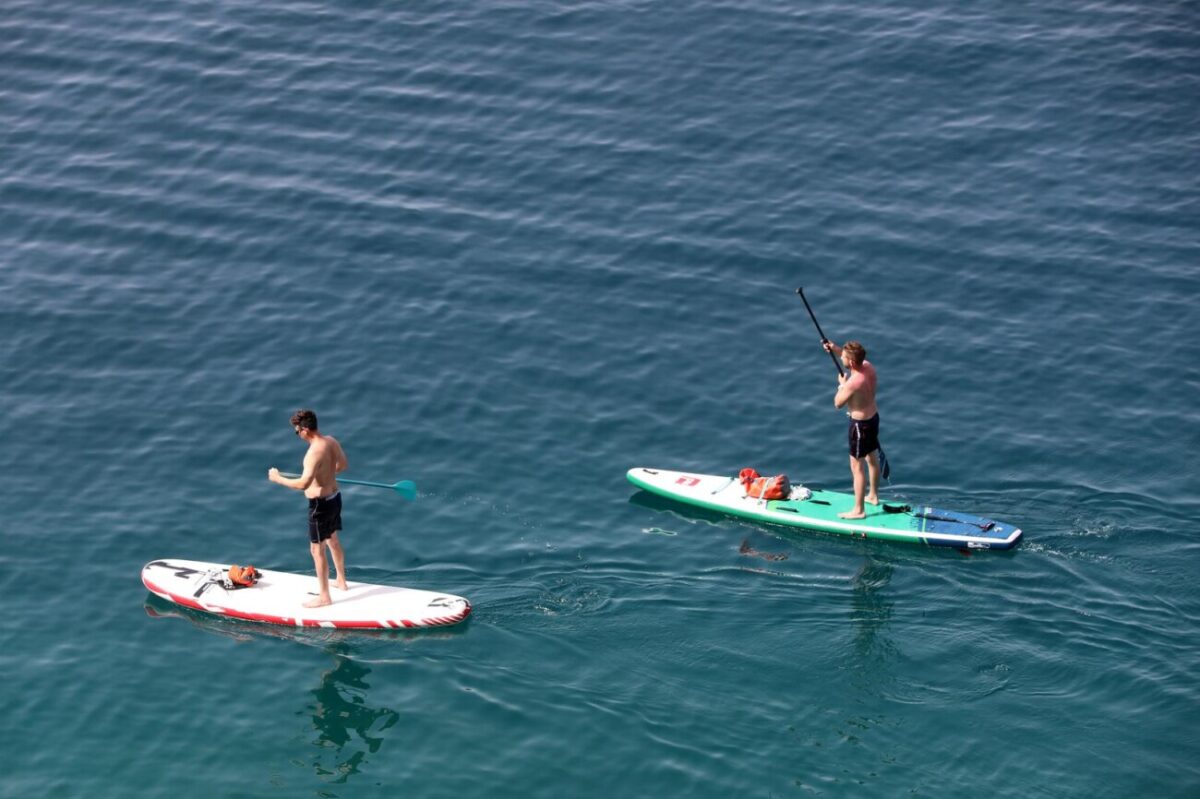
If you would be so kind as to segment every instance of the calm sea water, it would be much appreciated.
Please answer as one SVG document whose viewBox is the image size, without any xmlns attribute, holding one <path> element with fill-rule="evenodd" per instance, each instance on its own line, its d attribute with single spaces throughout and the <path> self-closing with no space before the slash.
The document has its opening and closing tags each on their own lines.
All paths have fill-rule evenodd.
<svg viewBox="0 0 1200 799">
<path fill-rule="evenodd" d="M 1200 792 L 1200 614 L 1195 390 L 1200 389 L 1200 35 L 1189 3 L 683 3 L 57 2 L 8 2 L 0 22 L 0 388 L 6 449 L 2 621 L 4 797 L 44 797 L 1195 796 Z M 185 614 L 149 596 L 138 579 L 145 561 L 174 557 L 310 569 L 300 498 L 266 481 L 268 467 L 296 468 L 303 453 L 286 420 L 300 406 L 314 407 L 361 479 L 417 481 L 418 502 L 366 488 L 347 488 L 344 537 L 352 578 L 460 593 L 474 601 L 474 618 L 454 631 L 373 636 L 285 630 Z M 800 285 L 830 337 L 862 339 L 881 374 L 882 433 L 895 474 L 885 494 L 1016 522 L 1028 536 L 1015 552 L 974 554 L 833 538 L 690 512 L 636 493 L 623 477 L 633 465 L 732 473 L 745 466 L 843 490 L 850 487 L 834 372 L 796 295 Z"/>
</svg>

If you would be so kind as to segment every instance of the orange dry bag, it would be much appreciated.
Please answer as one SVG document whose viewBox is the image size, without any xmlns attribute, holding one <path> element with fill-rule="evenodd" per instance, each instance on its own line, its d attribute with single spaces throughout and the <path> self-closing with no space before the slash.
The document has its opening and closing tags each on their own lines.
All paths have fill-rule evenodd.
<svg viewBox="0 0 1200 799">
<path fill-rule="evenodd" d="M 228 577 L 229 581 L 235 587 L 247 587 L 255 584 L 262 575 L 252 566 L 241 567 L 235 564 L 229 568 Z"/>
<path fill-rule="evenodd" d="M 747 496 L 769 500 L 778 500 L 787 499 L 791 492 L 790 480 L 784 473 L 770 478 L 760 476 L 757 471 L 751 468 L 741 469 L 739 476 Z"/>
</svg>

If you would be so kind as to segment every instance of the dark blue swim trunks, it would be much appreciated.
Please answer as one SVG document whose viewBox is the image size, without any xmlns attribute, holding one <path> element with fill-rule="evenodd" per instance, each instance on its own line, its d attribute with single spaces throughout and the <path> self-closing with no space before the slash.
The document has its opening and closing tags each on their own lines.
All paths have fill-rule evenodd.
<svg viewBox="0 0 1200 799">
<path fill-rule="evenodd" d="M 869 419 L 859 420 L 851 418 L 849 424 L 849 454 L 856 459 L 863 458 L 879 448 L 878 439 L 880 420 L 878 413 Z"/>
<path fill-rule="evenodd" d="M 322 498 L 309 498 L 308 503 L 309 534 L 311 543 L 319 543 L 326 540 L 341 529 L 342 523 L 341 516 L 342 502 L 340 491 L 330 496 Z"/>
</svg>

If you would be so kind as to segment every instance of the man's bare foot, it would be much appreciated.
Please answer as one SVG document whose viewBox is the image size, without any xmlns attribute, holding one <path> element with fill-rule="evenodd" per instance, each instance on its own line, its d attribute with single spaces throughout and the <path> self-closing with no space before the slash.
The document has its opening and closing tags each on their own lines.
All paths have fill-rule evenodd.
<svg viewBox="0 0 1200 799">
<path fill-rule="evenodd" d="M 866 503 L 877 506 L 879 503 L 878 496 L 868 496 L 864 499 Z"/>
<path fill-rule="evenodd" d="M 308 608 L 316 608 L 331 605 L 332 601 L 330 597 L 326 596 L 327 597 L 318 597 L 312 600 L 303 603 L 303 607 Z"/>
<path fill-rule="evenodd" d="M 858 519 L 862 519 L 866 518 L 865 512 L 850 512 L 838 513 L 839 518 L 851 520 Z"/>
<path fill-rule="evenodd" d="M 342 591 L 348 591 L 348 585 L 344 579 L 335 582 L 334 587 Z"/>
</svg>

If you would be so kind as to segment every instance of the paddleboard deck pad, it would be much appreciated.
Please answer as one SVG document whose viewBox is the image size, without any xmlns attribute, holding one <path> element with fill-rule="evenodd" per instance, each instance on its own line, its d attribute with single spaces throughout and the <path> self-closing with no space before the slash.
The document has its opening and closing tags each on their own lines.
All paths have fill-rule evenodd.
<svg viewBox="0 0 1200 799">
<path fill-rule="evenodd" d="M 906 542 L 966 549 L 1010 549 L 1021 539 L 1022 531 L 1011 524 L 981 517 L 925 506 L 911 506 L 893 502 L 881 502 L 879 506 L 865 505 L 866 518 L 854 520 L 841 519 L 837 514 L 853 510 L 853 494 L 796 486 L 788 499 L 770 500 L 748 497 L 736 476 L 718 476 L 638 467 L 627 471 L 627 480 L 643 490 L 690 505 L 743 518 L 854 537 Z"/>
<path fill-rule="evenodd" d="M 226 588 L 222 581 L 230 565 L 179 559 L 154 560 L 143 567 L 141 575 L 146 588 L 159 597 L 182 606 L 217 615 L 252 621 L 291 626 L 345 629 L 406 629 L 449 626 L 463 621 L 472 612 L 469 601 L 459 596 L 422 590 L 349 581 L 346 592 L 330 587 L 333 604 L 307 609 L 302 605 L 317 596 L 316 576 L 263 570 L 257 583 L 248 587 Z"/>
</svg>

